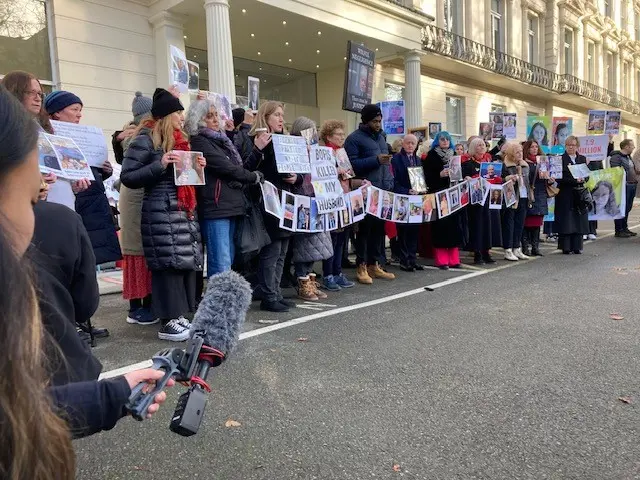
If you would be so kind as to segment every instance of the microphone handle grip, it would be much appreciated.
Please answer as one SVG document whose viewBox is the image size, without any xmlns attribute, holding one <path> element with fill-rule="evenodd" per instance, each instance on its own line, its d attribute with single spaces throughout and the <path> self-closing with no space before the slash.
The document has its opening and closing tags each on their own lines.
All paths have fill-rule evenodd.
<svg viewBox="0 0 640 480">
<path fill-rule="evenodd" d="M 165 356 L 154 356 L 152 369 L 161 370 L 165 371 L 164 377 L 157 381 L 153 389 L 144 393 L 144 388 L 150 386 L 146 382 L 142 382 L 136 385 L 131 391 L 128 402 L 125 408 L 136 420 L 141 421 L 145 419 L 148 413 L 148 409 L 153 403 L 156 395 L 160 393 L 166 386 L 170 378 L 179 372 L 179 365 L 172 360 L 172 358 Z"/>
</svg>

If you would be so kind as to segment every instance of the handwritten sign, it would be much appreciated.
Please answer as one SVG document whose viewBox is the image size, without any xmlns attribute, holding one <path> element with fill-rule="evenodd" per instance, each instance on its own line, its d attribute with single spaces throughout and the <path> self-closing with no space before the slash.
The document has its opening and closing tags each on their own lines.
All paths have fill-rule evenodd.
<svg viewBox="0 0 640 480">
<path fill-rule="evenodd" d="M 94 126 L 81 125 L 67 122 L 51 121 L 53 127 L 56 135 L 73 139 L 78 148 L 81 150 L 89 165 L 95 167 L 102 167 L 104 163 L 108 160 L 108 151 L 106 141 L 102 129 Z"/>
<path fill-rule="evenodd" d="M 305 138 L 297 136 L 287 135 L 273 134 L 272 139 L 277 165 L 277 169 L 279 173 L 310 173 L 309 155 Z"/>
<path fill-rule="evenodd" d="M 599 162 L 604 161 L 607 155 L 607 149 L 609 140 L 606 134 L 600 135 L 591 135 L 578 137 L 580 146 L 578 149 L 578 153 L 586 157 L 587 163 L 595 161 Z"/>
<path fill-rule="evenodd" d="M 328 147 L 316 146 L 312 146 L 310 151 L 311 157 L 311 182 L 316 196 L 319 213 L 327 213 L 333 211 L 346 209 L 346 205 L 343 195 L 343 190 L 338 178 L 335 157 L 332 149 Z"/>
</svg>

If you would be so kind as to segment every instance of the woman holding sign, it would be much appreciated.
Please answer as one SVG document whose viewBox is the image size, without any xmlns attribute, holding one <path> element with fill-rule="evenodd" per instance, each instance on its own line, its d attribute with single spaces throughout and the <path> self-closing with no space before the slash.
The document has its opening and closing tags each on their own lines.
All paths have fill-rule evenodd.
<svg viewBox="0 0 640 480">
<path fill-rule="evenodd" d="M 303 177 L 294 173 L 278 173 L 276 157 L 272 141 L 272 134 L 284 134 L 284 104 L 274 101 L 261 103 L 250 133 L 254 143 L 253 151 L 245 163 L 245 167 L 252 171 L 257 170 L 262 172 L 266 181 L 271 182 L 278 190 L 280 194 L 283 190 L 289 193 L 294 185 L 302 185 Z M 261 250 L 259 259 L 257 296 L 262 298 L 261 309 L 274 312 L 285 312 L 296 304 L 284 299 L 280 289 L 280 283 L 284 267 L 284 263 L 292 233 L 281 228 L 277 219 L 271 215 L 265 213 L 264 218 L 266 227 L 272 242 Z"/>
</svg>

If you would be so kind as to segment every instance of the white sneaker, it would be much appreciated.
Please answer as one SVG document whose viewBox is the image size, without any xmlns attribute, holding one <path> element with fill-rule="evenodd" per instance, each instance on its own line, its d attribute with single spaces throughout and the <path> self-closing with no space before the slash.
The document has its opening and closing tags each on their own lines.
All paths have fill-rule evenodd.
<svg viewBox="0 0 640 480">
<path fill-rule="evenodd" d="M 191 327 L 191 324 L 189 320 L 183 316 L 182 315 L 176 320 L 179 325 L 187 329 L 188 331 Z"/>
<path fill-rule="evenodd" d="M 179 342 L 187 340 L 190 335 L 190 331 L 179 324 L 177 319 L 173 319 L 175 320 L 170 320 L 167 324 L 162 327 L 158 334 L 159 339 L 172 341 Z"/>
<path fill-rule="evenodd" d="M 583 235 L 583 240 L 588 240 L 588 235 Z"/>
<path fill-rule="evenodd" d="M 505 249 L 505 254 L 504 256 L 505 260 L 512 261 L 518 261 L 518 257 L 515 256 L 512 250 L 513 249 Z"/>
<path fill-rule="evenodd" d="M 597 238 L 598 237 L 594 234 L 589 234 L 588 237 L 589 240 L 596 240 Z"/>
<path fill-rule="evenodd" d="M 523 260 L 530 259 L 530 257 L 526 255 L 522 252 L 521 248 L 517 248 L 513 250 L 513 253 L 517 259 L 521 259 Z"/>
</svg>

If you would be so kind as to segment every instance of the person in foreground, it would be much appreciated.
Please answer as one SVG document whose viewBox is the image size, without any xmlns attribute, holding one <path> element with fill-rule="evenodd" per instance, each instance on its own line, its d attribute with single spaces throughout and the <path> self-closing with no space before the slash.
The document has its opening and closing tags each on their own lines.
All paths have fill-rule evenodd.
<svg viewBox="0 0 640 480">
<path fill-rule="evenodd" d="M 49 480 L 58 479 L 71 480 L 75 478 L 75 461 L 71 439 L 113 428 L 122 415 L 132 387 L 141 382 L 153 382 L 162 377 L 162 372 L 149 369 L 136 371 L 110 380 L 81 382 L 47 388 L 42 327 L 33 285 L 28 274 L 30 266 L 23 256 L 30 243 L 34 228 L 33 206 L 38 202 L 41 179 L 38 166 L 37 127 L 25 109 L 4 87 L 0 86 L 0 116 L 4 119 L 0 124 L 0 313 L 0 345 L 3 353 L 0 360 L 0 478 L 12 479 Z M 155 396 L 155 403 L 149 410 L 152 415 L 166 399 L 166 393 Z"/>
</svg>

